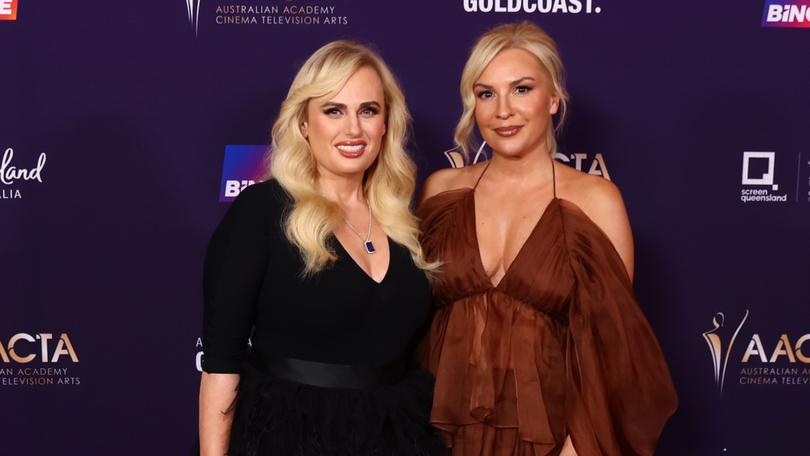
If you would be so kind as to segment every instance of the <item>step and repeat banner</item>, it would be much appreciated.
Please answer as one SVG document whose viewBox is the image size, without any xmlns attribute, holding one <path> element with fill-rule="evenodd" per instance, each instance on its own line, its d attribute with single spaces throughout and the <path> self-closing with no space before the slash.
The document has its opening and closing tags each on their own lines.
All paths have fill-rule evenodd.
<svg viewBox="0 0 810 456">
<path fill-rule="evenodd" d="M 623 193 L 636 237 L 636 292 L 667 356 L 680 397 L 680 407 L 664 431 L 657 455 L 730 455 L 807 454 L 810 403 L 810 0 L 753 0 L 702 2 L 655 2 L 636 0 L 144 0 L 131 2 L 0 0 L 0 415 L 0 455 L 186 455 L 195 437 L 201 357 L 201 265 L 208 239 L 229 203 L 242 189 L 260 179 L 270 127 L 296 70 L 313 51 L 331 39 L 350 38 L 374 45 L 400 78 L 414 118 L 411 149 L 419 166 L 420 181 L 437 168 L 464 165 L 452 145 L 452 132 L 461 110 L 457 86 L 467 53 L 478 34 L 503 21 L 532 20 L 558 40 L 573 100 L 557 160 L 616 183 Z"/>
</svg>

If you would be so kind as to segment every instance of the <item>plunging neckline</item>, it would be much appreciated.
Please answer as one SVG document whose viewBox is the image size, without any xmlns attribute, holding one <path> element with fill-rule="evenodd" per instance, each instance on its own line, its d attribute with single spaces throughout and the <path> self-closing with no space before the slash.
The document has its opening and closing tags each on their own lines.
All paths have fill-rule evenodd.
<svg viewBox="0 0 810 456">
<path fill-rule="evenodd" d="M 471 229 L 477 265 L 480 271 L 486 279 L 489 289 L 499 289 L 508 277 L 514 266 L 522 256 L 528 244 L 535 235 L 538 229 L 549 213 L 552 205 L 560 201 L 555 194 L 546 206 L 537 221 L 520 247 L 512 260 L 506 268 L 502 277 L 495 284 L 489 276 L 483 263 L 477 229 L 477 221 L 475 197 L 475 187 L 469 189 L 467 196 L 470 200 L 470 208 L 472 228 Z"/>
<path fill-rule="evenodd" d="M 374 277 L 361 266 L 344 246 L 334 233 L 331 236 L 348 259 L 349 262 L 353 264 L 356 269 L 377 286 L 381 286 L 389 275 L 393 263 L 392 258 L 392 243 L 390 239 L 386 234 L 385 241 L 388 248 L 388 263 L 384 273 L 380 281 L 375 280 Z"/>
</svg>

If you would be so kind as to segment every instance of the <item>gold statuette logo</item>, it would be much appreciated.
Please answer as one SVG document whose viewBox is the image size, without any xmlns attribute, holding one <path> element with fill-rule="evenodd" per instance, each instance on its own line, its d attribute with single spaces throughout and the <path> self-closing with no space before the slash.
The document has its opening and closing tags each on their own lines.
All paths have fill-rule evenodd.
<svg viewBox="0 0 810 456">
<path fill-rule="evenodd" d="M 702 334 L 708 345 L 712 360 L 714 371 L 715 382 L 722 394 L 725 378 L 726 369 L 728 362 L 735 340 L 750 313 L 746 310 L 743 318 L 728 342 L 726 347 L 724 347 L 724 337 L 720 334 L 725 322 L 725 315 L 721 312 L 716 313 L 712 320 L 714 328 L 702 333 Z"/>
</svg>

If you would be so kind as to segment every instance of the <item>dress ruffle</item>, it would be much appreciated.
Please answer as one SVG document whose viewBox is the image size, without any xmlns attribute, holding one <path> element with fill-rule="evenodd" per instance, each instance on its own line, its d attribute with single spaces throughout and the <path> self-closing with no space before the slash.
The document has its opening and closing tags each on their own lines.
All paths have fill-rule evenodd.
<svg viewBox="0 0 810 456">
<path fill-rule="evenodd" d="M 433 377 L 425 371 L 411 369 L 404 379 L 394 384 L 363 390 L 315 387 L 281 380 L 266 374 L 247 363 L 242 373 L 232 429 L 229 456 L 261 456 L 274 455 L 307 456 L 424 456 L 440 454 L 442 444 L 435 430 L 428 425 L 428 416 L 432 398 Z"/>
<path fill-rule="evenodd" d="M 430 422 L 440 429 L 454 456 L 556 456 L 570 435 L 577 453 L 583 456 L 651 456 L 665 423 L 677 406 L 677 397 L 660 346 L 637 303 L 624 264 L 607 236 L 572 202 L 554 197 L 497 286 L 492 285 L 482 266 L 475 232 L 474 203 L 472 189 L 460 189 L 438 194 L 422 203 L 417 213 L 422 221 L 425 257 L 444 263 L 433 291 L 438 308 L 423 348 L 423 362 L 436 377 L 435 397 Z"/>
</svg>

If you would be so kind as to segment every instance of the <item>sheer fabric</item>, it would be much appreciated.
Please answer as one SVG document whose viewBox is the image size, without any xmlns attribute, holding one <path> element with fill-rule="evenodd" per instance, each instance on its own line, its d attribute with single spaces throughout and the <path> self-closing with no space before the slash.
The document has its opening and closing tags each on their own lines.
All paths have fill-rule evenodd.
<svg viewBox="0 0 810 456">
<path fill-rule="evenodd" d="M 677 406 L 677 397 L 661 349 L 637 302 L 624 265 L 608 237 L 572 202 L 554 197 L 499 284 L 493 286 L 482 265 L 476 237 L 474 188 L 446 191 L 424 201 L 417 212 L 422 221 L 426 258 L 444 263 L 433 293 L 438 310 L 424 345 L 426 366 L 437 377 L 430 423 L 441 430 L 453 455 L 557 455 L 569 433 L 580 456 L 652 455 L 665 422 Z"/>
</svg>

